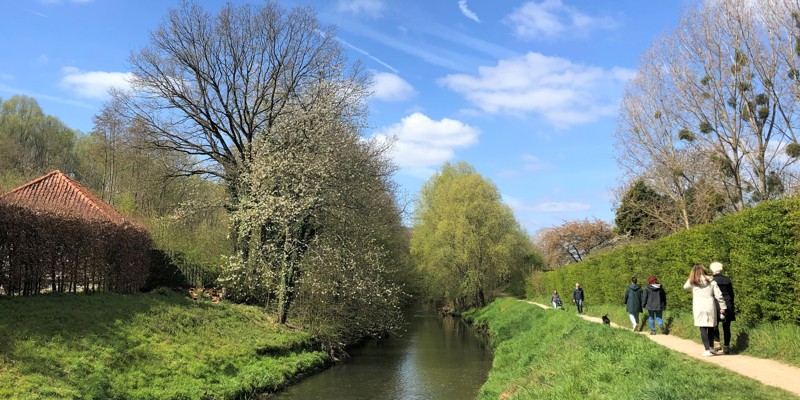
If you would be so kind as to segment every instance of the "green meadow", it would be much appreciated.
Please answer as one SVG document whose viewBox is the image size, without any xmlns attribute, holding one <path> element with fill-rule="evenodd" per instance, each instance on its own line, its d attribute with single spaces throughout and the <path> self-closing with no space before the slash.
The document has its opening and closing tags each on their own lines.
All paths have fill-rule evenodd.
<svg viewBox="0 0 800 400">
<path fill-rule="evenodd" d="M 584 321 L 572 313 L 547 310 L 510 298 L 501 298 L 483 309 L 471 311 L 464 315 L 476 325 L 487 330 L 494 353 L 494 364 L 487 381 L 479 393 L 478 399 L 687 399 L 710 398 L 741 399 L 783 399 L 793 397 L 790 393 L 758 383 L 712 364 L 702 362 L 655 344 L 646 337 L 633 332 Z"/>
<path fill-rule="evenodd" d="M 261 308 L 227 303 L 214 304 L 206 300 L 194 301 L 184 295 L 163 288 L 147 294 L 128 295 L 109 293 L 91 295 L 57 294 L 28 297 L 0 298 L 0 398 L 23 399 L 54 398 L 118 399 L 251 398 L 280 388 L 297 375 L 323 367 L 329 362 L 327 354 L 317 350 L 308 333 L 275 324 Z"/>
</svg>

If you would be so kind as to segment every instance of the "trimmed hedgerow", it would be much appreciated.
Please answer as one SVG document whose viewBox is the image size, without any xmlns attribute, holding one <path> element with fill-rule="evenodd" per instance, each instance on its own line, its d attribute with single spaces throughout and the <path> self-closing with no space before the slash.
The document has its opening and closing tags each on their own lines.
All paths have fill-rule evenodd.
<svg viewBox="0 0 800 400">
<path fill-rule="evenodd" d="M 13 205 L 0 203 L 0 294 L 31 295 L 47 291 L 57 292 L 100 291 L 135 292 L 144 286 L 148 274 L 151 239 L 145 229 L 128 222 L 122 223 L 78 218 L 63 212 L 40 212 Z"/>
<path fill-rule="evenodd" d="M 691 295 L 683 293 L 682 287 L 692 266 L 696 264 L 708 265 L 713 261 L 721 261 L 725 266 L 725 274 L 733 280 L 736 293 L 737 319 L 748 322 L 775 321 L 800 323 L 800 204 L 800 197 L 791 199 L 766 202 L 736 214 L 725 216 L 711 223 L 686 230 L 655 241 L 627 245 L 556 271 L 540 272 L 533 274 L 530 281 L 533 294 L 540 296 L 555 290 L 565 292 L 567 299 L 575 282 L 580 282 L 585 290 L 587 304 L 621 303 L 624 289 L 632 275 L 640 276 L 640 282 L 650 275 L 657 275 L 668 293 L 668 307 L 672 310 L 691 311 Z"/>
</svg>

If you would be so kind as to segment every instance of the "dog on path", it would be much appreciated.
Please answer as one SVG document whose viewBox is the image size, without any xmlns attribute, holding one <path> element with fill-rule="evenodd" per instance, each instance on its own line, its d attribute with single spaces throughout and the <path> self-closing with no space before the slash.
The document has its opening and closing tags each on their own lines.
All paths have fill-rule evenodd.
<svg viewBox="0 0 800 400">
<path fill-rule="evenodd" d="M 605 315 L 602 316 L 602 320 L 603 324 L 610 325 L 610 320 L 607 315 Z"/>
</svg>

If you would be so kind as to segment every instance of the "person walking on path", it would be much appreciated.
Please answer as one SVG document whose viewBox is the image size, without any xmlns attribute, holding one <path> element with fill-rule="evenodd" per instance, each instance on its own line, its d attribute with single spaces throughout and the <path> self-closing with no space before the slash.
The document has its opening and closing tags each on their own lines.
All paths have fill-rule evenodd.
<svg viewBox="0 0 800 400">
<path fill-rule="evenodd" d="M 563 308 L 563 304 L 561 299 L 560 296 L 556 290 L 554 290 L 552 295 L 551 298 L 551 302 L 555 310 L 556 309 Z"/>
<path fill-rule="evenodd" d="M 636 331 L 639 323 L 639 315 L 642 311 L 642 293 L 641 288 L 637 283 L 637 277 L 633 276 L 631 279 L 631 283 L 626 289 L 624 296 L 624 302 L 626 306 L 626 310 L 628 313 L 633 327 L 633 331 Z"/>
<path fill-rule="evenodd" d="M 694 265 L 690 273 L 689 277 L 684 285 L 684 289 L 692 291 L 693 297 L 693 307 L 694 325 L 699 327 L 702 341 L 705 349 L 703 356 L 713 356 L 710 340 L 713 340 L 713 329 L 717 324 L 717 305 L 719 306 L 720 312 L 724 314 L 727 308 L 721 292 L 717 284 L 712 278 L 708 277 L 702 265 Z"/>
<path fill-rule="evenodd" d="M 718 315 L 719 319 L 722 324 L 723 336 L 721 341 L 719 324 L 715 325 L 713 335 L 715 340 L 721 343 L 721 348 L 724 354 L 730 354 L 730 344 L 731 334 L 730 325 L 732 321 L 735 321 L 735 314 L 734 291 L 731 280 L 726 276 L 722 274 L 724 268 L 722 263 L 716 262 L 711 262 L 710 267 L 713 274 L 713 279 L 719 288 L 721 292 L 727 308 L 725 312 Z M 721 349 L 715 349 L 718 351 Z"/>
<path fill-rule="evenodd" d="M 651 336 L 656 334 L 655 325 L 655 321 L 659 325 L 660 329 L 663 334 L 667 334 L 667 331 L 663 323 L 662 314 L 666 307 L 667 303 L 665 290 L 661 286 L 660 282 L 656 276 L 652 275 L 648 278 L 648 285 L 644 290 L 641 302 L 643 308 L 648 311 L 648 319 L 651 332 L 650 331 Z"/>
<path fill-rule="evenodd" d="M 573 302 L 576 305 L 579 315 L 583 315 L 583 310 L 584 292 L 579 283 L 575 283 L 575 288 L 573 292 Z"/>
</svg>

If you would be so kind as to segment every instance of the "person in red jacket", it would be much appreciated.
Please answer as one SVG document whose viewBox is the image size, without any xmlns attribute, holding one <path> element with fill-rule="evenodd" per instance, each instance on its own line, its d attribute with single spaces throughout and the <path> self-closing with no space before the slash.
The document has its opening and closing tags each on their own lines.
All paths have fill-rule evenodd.
<svg viewBox="0 0 800 400">
<path fill-rule="evenodd" d="M 663 323 L 662 314 L 666 307 L 667 303 L 665 290 L 661 286 L 660 282 L 656 276 L 653 275 L 648 278 L 648 284 L 643 293 L 642 298 L 642 308 L 648 311 L 650 331 L 651 336 L 656 334 L 654 319 L 658 324 L 662 333 L 667 335 L 667 330 Z"/>
</svg>

